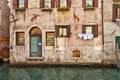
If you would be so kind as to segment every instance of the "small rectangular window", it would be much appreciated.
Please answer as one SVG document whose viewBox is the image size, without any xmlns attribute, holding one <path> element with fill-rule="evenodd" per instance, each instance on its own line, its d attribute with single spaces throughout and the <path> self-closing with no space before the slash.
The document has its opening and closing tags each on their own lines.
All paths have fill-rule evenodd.
<svg viewBox="0 0 120 80">
<path fill-rule="evenodd" d="M 92 31 L 93 26 L 86 26 L 86 34 L 93 34 Z"/>
<path fill-rule="evenodd" d="M 25 33 L 23 32 L 16 32 L 16 45 L 19 46 L 24 46 L 25 44 Z"/>
<path fill-rule="evenodd" d="M 60 7 L 67 7 L 67 0 L 60 0 Z"/>
<path fill-rule="evenodd" d="M 55 29 L 56 31 L 56 37 L 70 37 L 70 25 L 56 25 Z"/>
<path fill-rule="evenodd" d="M 98 37 L 98 25 L 83 25 L 82 28 L 82 33 L 85 34 L 93 34 L 95 36 L 93 37 Z"/>
<path fill-rule="evenodd" d="M 86 0 L 86 7 L 93 7 L 93 0 Z"/>
<path fill-rule="evenodd" d="M 24 2 L 25 4 L 24 0 L 19 0 L 19 8 L 24 8 Z"/>
<path fill-rule="evenodd" d="M 45 0 L 45 8 L 51 8 L 51 0 Z"/>
<path fill-rule="evenodd" d="M 55 41 L 54 38 L 54 32 L 46 32 L 46 46 L 54 46 Z"/>
</svg>

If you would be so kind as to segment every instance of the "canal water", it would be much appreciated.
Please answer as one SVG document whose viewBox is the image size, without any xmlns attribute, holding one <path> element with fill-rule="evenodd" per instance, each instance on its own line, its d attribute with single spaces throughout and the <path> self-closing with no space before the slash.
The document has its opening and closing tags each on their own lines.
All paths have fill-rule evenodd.
<svg viewBox="0 0 120 80">
<path fill-rule="evenodd" d="M 6 65 L 2 66 L 1 64 L 0 69 L 0 80 L 120 80 L 120 70 L 115 68 L 108 68 L 92 67 L 16 67 L 4 66 Z"/>
</svg>

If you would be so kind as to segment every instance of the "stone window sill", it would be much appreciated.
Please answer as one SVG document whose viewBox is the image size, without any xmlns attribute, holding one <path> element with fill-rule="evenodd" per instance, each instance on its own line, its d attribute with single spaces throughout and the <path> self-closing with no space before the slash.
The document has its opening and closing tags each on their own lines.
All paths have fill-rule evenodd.
<svg viewBox="0 0 120 80">
<path fill-rule="evenodd" d="M 95 10 L 95 8 L 93 7 L 88 7 L 84 8 L 84 11 Z"/>
<path fill-rule="evenodd" d="M 68 11 L 71 10 L 67 7 L 60 8 L 62 7 L 56 9 L 59 11 Z"/>
<path fill-rule="evenodd" d="M 42 8 L 41 11 L 50 11 L 51 13 L 52 9 L 53 8 Z"/>
</svg>

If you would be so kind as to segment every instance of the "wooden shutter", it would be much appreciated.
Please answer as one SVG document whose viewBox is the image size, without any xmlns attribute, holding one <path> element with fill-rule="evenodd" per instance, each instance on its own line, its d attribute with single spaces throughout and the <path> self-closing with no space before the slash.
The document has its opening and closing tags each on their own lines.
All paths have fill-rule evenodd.
<svg viewBox="0 0 120 80">
<path fill-rule="evenodd" d="M 25 3 L 24 4 L 25 8 L 28 8 L 28 0 L 25 0 Z"/>
<path fill-rule="evenodd" d="M 95 38 L 98 37 L 98 25 L 94 25 L 93 28 L 94 26 L 94 33 L 93 33 Z"/>
<path fill-rule="evenodd" d="M 56 0 L 56 8 L 59 8 L 60 6 L 60 0 Z"/>
<path fill-rule="evenodd" d="M 86 6 L 86 0 L 82 0 L 82 7 L 85 8 Z"/>
<path fill-rule="evenodd" d="M 13 0 L 13 7 L 14 9 L 19 8 L 19 0 Z"/>
<path fill-rule="evenodd" d="M 70 8 L 71 6 L 71 0 L 67 0 L 67 7 Z"/>
<path fill-rule="evenodd" d="M 40 0 L 40 8 L 44 8 L 44 0 Z"/>
<path fill-rule="evenodd" d="M 115 22 L 117 17 L 117 9 L 116 4 L 113 4 L 113 22 Z"/>
<path fill-rule="evenodd" d="M 59 26 L 57 24 L 55 27 L 55 37 L 58 37 L 59 35 Z"/>
<path fill-rule="evenodd" d="M 86 26 L 84 25 L 82 25 L 82 34 L 86 34 Z"/>
<path fill-rule="evenodd" d="M 70 25 L 67 25 L 67 37 L 70 37 Z"/>
<path fill-rule="evenodd" d="M 55 4 L 55 0 L 51 0 L 51 8 L 54 8 Z"/>
<path fill-rule="evenodd" d="M 98 7 L 98 0 L 93 0 L 93 7 Z"/>
</svg>

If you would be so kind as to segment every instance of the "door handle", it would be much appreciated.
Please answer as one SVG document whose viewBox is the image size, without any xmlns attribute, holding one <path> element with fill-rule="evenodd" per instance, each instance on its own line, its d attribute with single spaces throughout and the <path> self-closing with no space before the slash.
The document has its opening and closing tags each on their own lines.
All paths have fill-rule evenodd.
<svg viewBox="0 0 120 80">
<path fill-rule="evenodd" d="M 42 43 L 38 43 L 38 45 L 42 45 Z"/>
</svg>

